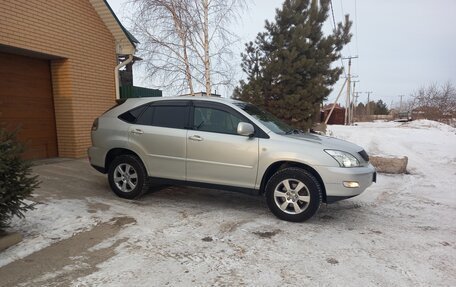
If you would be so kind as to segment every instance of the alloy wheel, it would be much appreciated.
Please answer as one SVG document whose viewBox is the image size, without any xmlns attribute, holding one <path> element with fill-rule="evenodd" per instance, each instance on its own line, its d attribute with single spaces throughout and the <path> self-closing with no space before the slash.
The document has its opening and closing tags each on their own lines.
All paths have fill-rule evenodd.
<svg viewBox="0 0 456 287">
<path fill-rule="evenodd" d="M 290 214 L 299 214 L 306 210 L 309 205 L 310 201 L 310 195 L 309 191 L 307 187 L 304 183 L 297 179 L 285 179 L 279 183 L 276 187 L 274 191 L 274 200 L 277 206 L 284 212 Z"/>
<path fill-rule="evenodd" d="M 123 192 L 130 192 L 135 189 L 136 186 L 138 182 L 138 175 L 136 170 L 129 164 L 125 163 L 121 163 L 115 168 L 113 177 L 116 187 Z"/>
</svg>

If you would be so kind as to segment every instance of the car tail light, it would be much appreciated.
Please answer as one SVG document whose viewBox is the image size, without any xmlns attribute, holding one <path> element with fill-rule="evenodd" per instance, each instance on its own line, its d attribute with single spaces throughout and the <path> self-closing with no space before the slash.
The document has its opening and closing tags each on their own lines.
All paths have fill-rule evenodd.
<svg viewBox="0 0 456 287">
<path fill-rule="evenodd" d="M 92 129 L 90 130 L 95 131 L 98 129 L 98 118 L 96 118 L 93 123 L 92 125 Z"/>
</svg>

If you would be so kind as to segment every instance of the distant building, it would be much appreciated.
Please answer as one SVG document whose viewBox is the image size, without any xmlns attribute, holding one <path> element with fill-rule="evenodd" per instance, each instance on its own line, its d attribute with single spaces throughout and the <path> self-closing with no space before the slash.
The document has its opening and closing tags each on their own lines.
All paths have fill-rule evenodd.
<svg viewBox="0 0 456 287">
<path fill-rule="evenodd" d="M 342 107 L 338 104 L 336 104 L 330 118 L 329 119 L 327 124 L 334 125 L 344 125 L 345 117 L 345 108 Z M 324 122 L 329 114 L 333 106 L 333 104 L 327 104 L 329 105 L 325 105 L 321 111 L 321 122 Z"/>
</svg>

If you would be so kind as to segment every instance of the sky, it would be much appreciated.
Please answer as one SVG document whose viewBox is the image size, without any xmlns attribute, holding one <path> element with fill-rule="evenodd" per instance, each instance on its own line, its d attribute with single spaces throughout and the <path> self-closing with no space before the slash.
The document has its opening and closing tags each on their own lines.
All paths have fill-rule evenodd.
<svg viewBox="0 0 456 287">
<path fill-rule="evenodd" d="M 352 31 L 353 37 L 351 43 L 346 46 L 342 52 L 343 57 L 358 56 L 352 63 L 352 74 L 357 76 L 356 91 L 363 92 L 371 91 L 371 100 L 377 100 L 382 99 L 389 107 L 398 105 L 401 94 L 406 99 L 419 88 L 433 83 L 442 84 L 447 81 L 452 81 L 456 86 L 456 0 L 436 0 L 432 1 L 424 0 L 333 0 L 334 14 L 336 22 L 342 22 L 344 14 L 348 14 L 353 22 Z M 264 31 L 264 20 L 274 20 L 275 9 L 280 7 L 283 1 L 279 0 L 247 0 L 248 9 L 244 11 L 233 25 L 233 29 L 240 38 L 240 42 L 234 46 L 234 54 L 238 56 L 234 60 L 240 64 L 241 60 L 240 54 L 243 50 L 243 44 L 254 39 L 257 33 Z M 129 0 L 108 0 L 115 13 L 128 29 L 126 18 L 130 12 L 126 10 L 124 3 Z M 146 86 L 150 85 L 140 69 L 135 69 L 135 84 Z M 328 100 L 333 102 L 345 79 L 340 79 L 334 86 Z M 324 28 L 326 33 L 330 32 L 333 26 L 331 14 Z M 360 93 L 359 101 L 365 102 L 367 98 L 367 93 Z M 239 79 L 245 78 L 238 64 L 239 69 L 237 73 Z M 230 96 L 232 91 L 228 90 L 223 96 Z M 344 66 L 347 70 L 348 64 L 345 60 Z M 336 65 L 342 65 L 339 61 Z"/>
</svg>

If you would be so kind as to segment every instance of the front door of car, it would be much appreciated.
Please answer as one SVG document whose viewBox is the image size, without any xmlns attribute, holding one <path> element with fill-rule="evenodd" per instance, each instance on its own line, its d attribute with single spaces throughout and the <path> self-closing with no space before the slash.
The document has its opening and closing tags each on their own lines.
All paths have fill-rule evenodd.
<svg viewBox="0 0 456 287">
<path fill-rule="evenodd" d="M 149 176 L 170 179 L 185 180 L 186 172 L 185 160 L 186 160 L 187 128 L 189 116 L 189 110 L 188 101 L 177 101 L 158 101 L 148 106 L 137 119 L 135 124 L 130 126 L 130 130 L 129 143 L 131 148 L 141 154 L 148 170 Z"/>
<path fill-rule="evenodd" d="M 220 103 L 201 101 L 194 101 L 192 122 L 193 120 L 193 129 L 188 130 L 187 141 L 187 180 L 191 181 L 249 188 L 253 188 L 256 180 L 258 165 L 258 149 L 259 139 L 255 137 L 242 136 L 237 134 L 237 124 L 242 121 L 248 121 L 243 116 L 230 107 Z"/>
</svg>

